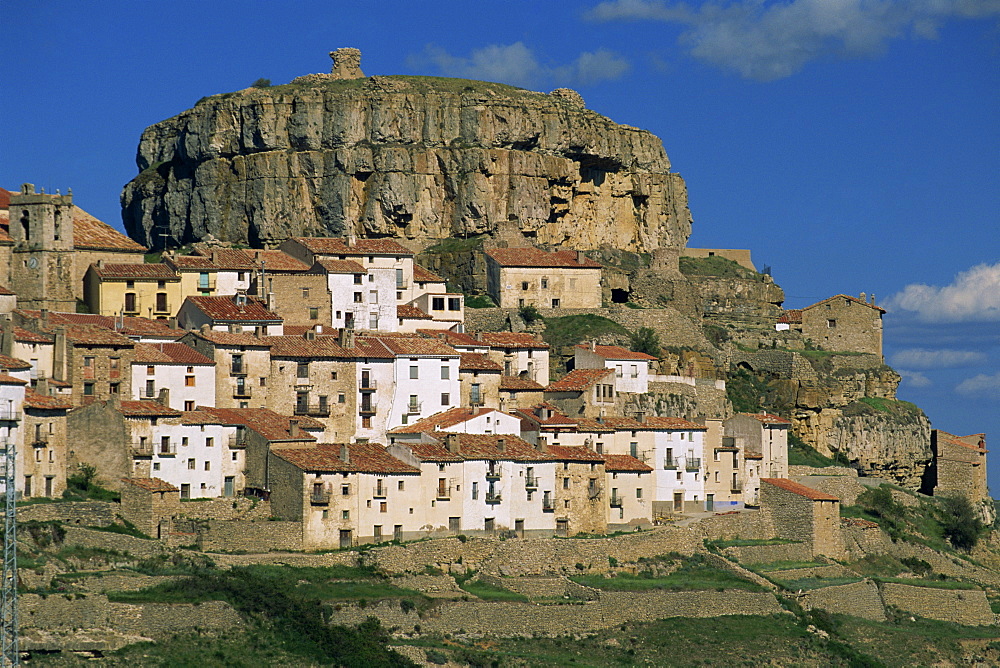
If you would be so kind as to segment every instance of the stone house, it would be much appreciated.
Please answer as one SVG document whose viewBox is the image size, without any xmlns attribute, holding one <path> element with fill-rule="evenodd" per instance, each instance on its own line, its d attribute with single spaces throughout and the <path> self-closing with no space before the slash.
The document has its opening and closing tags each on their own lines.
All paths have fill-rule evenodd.
<svg viewBox="0 0 1000 668">
<path fill-rule="evenodd" d="M 192 411 L 199 405 L 216 406 L 215 362 L 191 347 L 180 343 L 157 343 L 135 343 L 131 368 L 131 399 L 156 399 L 166 390 L 167 405 L 178 410 Z"/>
<path fill-rule="evenodd" d="M 174 315 L 186 295 L 182 292 L 181 277 L 167 264 L 138 263 L 124 264 L 99 261 L 88 268 L 84 276 L 84 299 L 91 313 L 109 316 L 119 315 L 144 316 L 151 318 L 166 319 Z"/>
<path fill-rule="evenodd" d="M 497 332 L 480 332 L 474 337 L 489 346 L 489 357 L 503 366 L 504 375 L 521 377 L 547 384 L 549 377 L 549 345 L 543 341 L 539 335 L 527 333 Z"/>
<path fill-rule="evenodd" d="M 325 273 L 314 272 L 294 259 L 282 254 L 290 262 L 298 267 L 294 270 L 277 271 L 265 261 L 265 292 L 261 292 L 260 285 L 256 287 L 258 297 L 262 298 L 269 309 L 276 313 L 286 325 L 319 326 L 327 327 L 338 326 L 334 321 L 332 310 L 335 299 Z"/>
<path fill-rule="evenodd" d="M 270 451 L 268 463 L 273 489 L 271 500 L 272 511 L 283 518 L 303 522 L 303 545 L 308 549 L 347 547 L 362 543 L 412 539 L 424 535 L 424 494 L 418 468 L 402 462 L 377 444 L 353 443 L 349 444 L 319 444 L 304 448 L 275 448 Z"/>
<path fill-rule="evenodd" d="M 756 273 L 757 270 L 751 259 L 751 251 L 748 249 L 715 249 L 689 248 L 685 247 L 681 252 L 681 257 L 698 258 L 700 259 L 714 257 L 720 257 L 734 262 L 747 269 Z"/>
<path fill-rule="evenodd" d="M 6 193 L 9 225 L 5 235 L 12 243 L 9 260 L 0 264 L 0 282 L 17 294 L 22 308 L 41 308 L 74 312 L 78 301 L 83 299 L 83 276 L 90 264 L 102 261 L 113 263 L 133 263 L 142 261 L 145 248 L 73 204 L 71 195 L 36 193 L 32 184 L 24 184 L 18 193 Z"/>
<path fill-rule="evenodd" d="M 479 334 L 475 335 L 469 333 L 450 330 L 442 330 L 427 328 L 425 329 L 418 329 L 416 333 L 429 338 L 437 338 L 442 340 L 457 351 L 461 353 L 468 353 L 483 354 L 489 356 L 491 345 L 481 339 Z M 519 338 L 518 341 L 528 340 Z M 538 338 L 534 340 L 538 344 Z"/>
<path fill-rule="evenodd" d="M 268 386 L 271 373 L 270 345 L 255 335 L 241 332 L 235 333 L 216 331 L 204 326 L 200 331 L 190 332 L 182 337 L 179 342 L 192 348 L 202 355 L 215 363 L 215 405 L 222 408 L 244 408 L 266 406 L 268 401 Z"/>
<path fill-rule="evenodd" d="M 23 406 L 23 443 L 20 448 L 17 466 L 22 477 L 20 489 L 25 497 L 44 496 L 52 498 L 59 498 L 66 488 L 67 468 L 67 414 L 74 406 L 64 398 L 45 394 L 26 388 Z"/>
<path fill-rule="evenodd" d="M 114 397 L 131 397 L 131 367 L 135 344 L 130 338 L 120 333 L 97 326 L 85 325 L 49 326 L 47 333 L 54 335 L 52 379 L 71 384 L 71 401 L 76 405 L 105 400 Z"/>
<path fill-rule="evenodd" d="M 529 408 L 543 402 L 545 387 L 532 379 L 513 376 L 503 375 L 500 379 L 498 390 L 501 410 L 512 410 L 516 408 Z"/>
<path fill-rule="evenodd" d="M 787 313 L 785 319 L 790 329 L 801 332 L 806 339 L 825 350 L 876 354 L 882 356 L 882 320 L 885 310 L 875 305 L 873 296 L 869 303 L 864 294 L 857 298 L 841 294 L 826 299 L 802 309 L 799 314 Z"/>
<path fill-rule="evenodd" d="M 180 496 L 178 488 L 159 478 L 149 478 L 127 477 L 121 479 L 121 510 L 122 518 L 147 535 L 158 539 L 162 538 L 165 527 L 163 523 L 181 512 Z"/>
<path fill-rule="evenodd" d="M 466 522 L 462 524 L 466 496 L 471 494 L 471 489 L 465 475 L 465 460 L 461 452 L 459 440 L 440 433 L 435 437 L 421 435 L 416 439 L 396 439 L 386 448 L 390 455 L 420 470 L 421 486 L 426 496 L 421 506 L 424 510 L 424 523 L 421 528 L 425 535 L 444 534 L 457 535 L 467 528 L 479 529 Z"/>
<path fill-rule="evenodd" d="M 613 500 L 608 496 L 604 456 L 587 447 L 573 447 L 548 444 L 545 435 L 538 438 L 538 449 L 556 458 L 555 489 L 552 499 L 554 505 L 555 535 L 568 536 L 580 533 L 593 534 L 603 534 L 607 532 L 608 509 Z"/>
<path fill-rule="evenodd" d="M 459 371 L 461 394 L 460 405 L 473 407 L 482 406 L 493 408 L 500 408 L 501 399 L 500 392 L 500 387 L 502 380 L 502 368 L 500 364 L 489 359 L 487 355 L 483 353 L 461 352 L 460 357 Z"/>
<path fill-rule="evenodd" d="M 179 324 L 183 329 L 196 330 L 206 325 L 212 330 L 221 331 L 252 333 L 261 336 L 283 335 L 283 322 L 279 315 L 268 308 L 262 300 L 239 293 L 231 296 L 212 296 L 208 297 L 194 296 L 186 297 L 178 312 L 177 318 Z"/>
<path fill-rule="evenodd" d="M 593 341 L 588 344 L 577 345 L 574 349 L 574 369 L 615 369 L 615 391 L 619 393 L 648 393 L 649 371 L 649 364 L 657 359 L 653 356 L 617 346 L 598 345 Z"/>
<path fill-rule="evenodd" d="M 328 437 L 338 442 L 353 438 L 356 423 L 359 394 L 358 364 L 340 344 L 341 339 L 330 335 L 319 335 L 313 330 L 307 330 L 302 336 L 266 337 L 264 340 L 270 348 L 271 371 L 269 377 L 268 407 L 281 414 L 310 416 L 326 425 Z"/>
<path fill-rule="evenodd" d="M 773 526 L 777 537 L 804 542 L 808 545 L 813 556 L 821 555 L 834 559 L 844 558 L 845 552 L 840 520 L 840 500 L 836 497 L 818 491 L 785 478 L 761 478 L 761 512 Z"/>
<path fill-rule="evenodd" d="M 743 448 L 739 447 L 743 442 L 732 436 L 723 436 L 723 425 L 720 419 L 705 419 L 704 423 L 706 427 L 705 442 L 705 480 L 706 510 L 726 510 L 741 507 L 744 501 L 743 493 L 745 466 Z"/>
<path fill-rule="evenodd" d="M 653 467 L 629 455 L 604 454 L 607 497 L 607 531 L 612 532 L 632 530 L 651 527 L 653 523 L 652 500 L 654 486 L 653 477 Z"/>
<path fill-rule="evenodd" d="M 934 428 L 931 432 L 931 447 L 933 458 L 924 475 L 921 488 L 922 493 L 938 496 L 963 496 L 975 504 L 986 502 L 992 503 L 987 483 L 985 434 L 974 434 L 967 436 L 957 436 Z"/>
<path fill-rule="evenodd" d="M 552 403 L 571 417 L 598 417 L 615 412 L 615 370 L 606 368 L 597 369 L 574 369 L 559 380 L 548 385 L 544 391 L 545 400 Z"/>
<path fill-rule="evenodd" d="M 762 463 L 763 468 L 760 477 L 783 478 L 788 476 L 788 433 L 792 423 L 788 420 L 765 412 L 758 413 L 739 413 L 724 421 L 724 435 L 740 438 L 748 451 L 761 454 L 763 458 Z"/>
<path fill-rule="evenodd" d="M 531 247 L 518 248 L 497 248 L 486 251 L 487 277 L 487 291 L 500 308 L 515 308 L 531 305 L 542 308 L 600 308 L 602 304 L 601 265 L 585 256 L 581 251 L 561 251 L 549 252 Z"/>
</svg>

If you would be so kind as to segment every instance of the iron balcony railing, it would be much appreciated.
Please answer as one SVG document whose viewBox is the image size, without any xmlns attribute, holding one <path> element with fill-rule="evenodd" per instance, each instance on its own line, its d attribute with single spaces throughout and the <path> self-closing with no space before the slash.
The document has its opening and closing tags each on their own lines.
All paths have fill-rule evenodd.
<svg viewBox="0 0 1000 668">
<path fill-rule="evenodd" d="M 21 411 L 16 410 L 8 408 L 0 408 L 0 420 L 7 421 L 20 421 L 22 417 Z"/>
<path fill-rule="evenodd" d="M 228 445 L 230 449 L 245 449 L 247 446 L 247 436 L 244 435 L 242 436 L 234 434 L 228 437 Z"/>
<path fill-rule="evenodd" d="M 502 497 L 500 492 L 495 492 L 493 493 L 487 492 L 485 498 L 486 504 L 494 505 L 502 503 Z"/>
<path fill-rule="evenodd" d="M 418 401 L 414 402 L 412 401 L 407 404 L 407 410 L 406 408 L 408 414 L 420 414 L 422 407 L 422 402 Z"/>
<path fill-rule="evenodd" d="M 330 499 L 331 495 L 329 491 L 313 491 L 310 496 L 310 503 L 320 505 L 325 505 L 329 504 Z"/>
<path fill-rule="evenodd" d="M 387 494 L 387 486 L 375 486 L 373 489 L 373 498 L 386 498 Z"/>
<path fill-rule="evenodd" d="M 358 382 L 360 392 L 372 392 L 377 390 L 377 382 L 375 379 L 371 379 L 367 380 L 363 379 Z"/>
<path fill-rule="evenodd" d="M 131 444 L 131 452 L 132 456 L 152 456 L 154 453 L 154 444 L 146 442 L 136 442 Z"/>
<path fill-rule="evenodd" d="M 590 499 L 596 499 L 600 497 L 603 489 L 599 486 L 593 486 L 588 489 L 588 495 Z"/>
<path fill-rule="evenodd" d="M 701 458 L 687 458 L 685 466 L 686 471 L 696 471 L 700 470 L 701 466 Z"/>
<path fill-rule="evenodd" d="M 610 507 L 621 507 L 623 503 L 622 497 L 616 493 L 612 493 L 610 500 Z"/>
<path fill-rule="evenodd" d="M 530 474 L 525 477 L 525 488 L 538 488 L 538 480 L 537 476 L 533 474 Z"/>
<path fill-rule="evenodd" d="M 245 385 L 243 387 L 238 386 L 234 388 L 233 395 L 234 398 L 250 398 L 252 395 L 252 389 L 250 385 Z"/>
<path fill-rule="evenodd" d="M 549 498 L 543 498 L 542 503 L 542 507 L 543 511 L 550 512 L 554 511 L 555 505 L 553 499 Z"/>
<path fill-rule="evenodd" d="M 329 403 L 316 403 L 318 404 L 296 405 L 293 411 L 295 415 L 302 415 L 320 417 L 328 417 L 331 412 Z"/>
<path fill-rule="evenodd" d="M 451 485 L 445 486 L 438 486 L 436 489 L 436 500 L 449 500 L 451 497 Z"/>
<path fill-rule="evenodd" d="M 492 467 L 487 470 L 486 475 L 487 480 L 499 480 L 501 476 L 501 472 L 499 468 L 494 468 Z"/>
<path fill-rule="evenodd" d="M 677 461 L 671 457 L 665 457 L 663 464 L 663 468 L 670 470 L 677 469 Z"/>
</svg>

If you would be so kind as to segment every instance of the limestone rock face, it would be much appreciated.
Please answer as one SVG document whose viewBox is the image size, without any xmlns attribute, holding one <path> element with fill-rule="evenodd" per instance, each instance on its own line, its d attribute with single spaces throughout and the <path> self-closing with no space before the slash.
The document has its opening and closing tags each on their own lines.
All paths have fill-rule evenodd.
<svg viewBox="0 0 1000 668">
<path fill-rule="evenodd" d="M 207 97 L 183 113 L 145 129 L 138 148 L 139 175 L 125 186 L 121 197 L 125 227 L 134 239 L 158 248 L 165 233 L 176 243 L 196 241 L 210 234 L 223 241 L 273 245 L 290 236 L 355 235 L 409 239 L 418 250 L 433 239 L 497 232 L 499 226 L 515 226 L 528 242 L 588 249 L 604 246 L 635 251 L 684 247 L 691 225 L 684 180 L 672 172 L 660 139 L 648 132 L 618 124 L 582 106 L 582 99 L 562 90 L 547 94 L 476 81 L 402 76 L 355 78 L 352 54 L 337 52 L 334 73 L 302 76 L 290 84 Z"/>
</svg>

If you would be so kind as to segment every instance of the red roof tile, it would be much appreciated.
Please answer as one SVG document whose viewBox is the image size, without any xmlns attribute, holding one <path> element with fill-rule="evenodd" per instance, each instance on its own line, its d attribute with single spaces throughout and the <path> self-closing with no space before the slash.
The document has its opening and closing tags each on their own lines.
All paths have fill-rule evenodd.
<svg viewBox="0 0 1000 668">
<path fill-rule="evenodd" d="M 106 316 L 102 315 L 59 312 L 50 312 L 48 315 L 49 331 L 54 331 L 54 325 L 80 325 L 95 326 L 129 336 L 155 337 L 175 340 L 186 334 L 184 330 L 170 327 L 167 321 L 134 316 Z M 41 326 L 41 312 L 37 310 L 30 310 L 18 309 L 17 313 L 27 319 L 36 321 L 36 325 Z"/>
<path fill-rule="evenodd" d="M 487 250 L 486 254 L 500 265 L 508 267 L 570 268 L 587 268 L 600 269 L 601 265 L 590 258 L 584 257 L 582 261 L 578 259 L 576 251 L 569 250 L 549 252 L 533 247 L 522 247 L 518 248 L 498 248 Z"/>
<path fill-rule="evenodd" d="M 46 334 L 38 333 L 20 327 L 14 326 L 14 337 L 15 341 L 27 343 L 54 343 L 54 338 Z"/>
<path fill-rule="evenodd" d="M 146 248 L 74 205 L 73 210 L 73 241 L 75 249 L 100 250 L 110 250 L 124 252 L 145 253 Z"/>
<path fill-rule="evenodd" d="M 198 255 L 182 255 L 164 254 L 162 260 L 166 265 L 174 267 L 178 271 L 216 271 L 220 268 L 209 257 Z"/>
<path fill-rule="evenodd" d="M 452 453 L 445 447 L 443 443 L 434 442 L 405 441 L 396 445 L 409 449 L 412 454 L 417 458 L 423 461 L 434 462 L 457 462 L 464 461 L 463 457 L 457 454 Z"/>
<path fill-rule="evenodd" d="M 503 375 L 501 379 L 499 390 L 504 391 L 542 391 L 546 388 L 532 379 Z"/>
<path fill-rule="evenodd" d="M 314 437 L 304 430 L 320 431 L 324 429 L 323 424 L 312 418 L 304 416 L 293 417 L 281 415 L 265 408 L 220 408 L 199 406 L 198 410 L 203 411 L 225 421 L 226 425 L 242 425 L 253 430 L 271 442 L 284 441 L 315 441 Z M 299 437 L 293 438 L 290 434 L 290 423 L 293 419 L 297 420 L 300 426 Z"/>
<path fill-rule="evenodd" d="M 439 442 L 446 445 L 448 438 L 456 438 L 459 445 L 459 454 L 464 460 L 553 461 L 555 457 L 547 453 L 541 452 L 525 441 L 513 435 L 444 433 L 438 432 L 430 435 Z M 502 441 L 503 445 L 502 451 L 498 446 Z"/>
<path fill-rule="evenodd" d="M 586 447 L 574 446 L 546 445 L 546 452 L 561 461 L 571 461 L 604 462 L 604 456 L 595 452 Z"/>
<path fill-rule="evenodd" d="M 207 257 L 221 270 L 236 271 L 253 271 L 257 269 L 258 265 L 255 261 L 251 253 L 243 249 L 195 247 L 195 254 Z"/>
<path fill-rule="evenodd" d="M 280 250 L 253 250 L 254 257 L 258 266 L 262 266 L 266 272 L 304 272 L 310 269 L 308 265 Z"/>
<path fill-rule="evenodd" d="M 605 462 L 605 470 L 608 472 L 650 472 L 654 469 L 642 461 L 629 455 L 613 454 L 603 454 Z"/>
<path fill-rule="evenodd" d="M 791 309 L 789 310 L 785 310 L 781 316 L 777 320 L 778 323 L 796 324 L 802 324 L 802 309 Z"/>
<path fill-rule="evenodd" d="M 10 371 L 25 370 L 30 369 L 32 364 L 11 356 L 0 354 L 0 370 Z"/>
<path fill-rule="evenodd" d="M 764 413 L 737 413 L 740 415 L 752 418 L 760 422 L 765 425 L 792 425 L 791 421 L 772 414 Z"/>
<path fill-rule="evenodd" d="M 149 400 L 142 401 L 120 401 L 120 412 L 127 417 L 181 417 L 181 412 L 163 405 L 157 401 Z"/>
<path fill-rule="evenodd" d="M 397 305 L 396 310 L 397 318 L 404 319 L 428 319 L 432 321 L 433 317 L 415 306 L 409 305 Z"/>
<path fill-rule="evenodd" d="M 349 444 L 322 444 L 312 447 L 299 449 L 274 448 L 271 452 L 276 456 L 307 472 L 351 472 L 381 474 L 419 474 L 419 469 L 405 463 L 389 454 L 382 446 L 372 443 L 353 443 Z M 347 447 L 349 462 L 344 462 L 341 458 L 341 449 Z"/>
<path fill-rule="evenodd" d="M 458 357 L 458 352 L 440 340 L 417 337 L 400 337 L 380 336 L 378 337 L 363 337 L 370 339 L 376 339 L 385 347 L 396 355 L 407 356 L 424 355 Z M 358 336 L 357 341 L 361 341 L 362 337 Z"/>
<path fill-rule="evenodd" d="M 12 376 L 4 372 L 0 371 L 0 385 L 28 385 L 28 381 L 23 380 Z"/>
<path fill-rule="evenodd" d="M 302 336 L 289 335 L 264 337 L 264 341 L 270 346 L 272 358 L 279 357 L 286 357 L 316 359 L 344 358 L 351 357 L 350 353 L 338 345 L 336 336 L 319 336 L 314 339 L 307 339 Z"/>
<path fill-rule="evenodd" d="M 413 280 L 416 282 L 427 282 L 444 283 L 446 280 L 423 267 L 417 264 L 413 264 Z"/>
<path fill-rule="evenodd" d="M 788 479 L 778 478 L 761 478 L 760 481 L 809 499 L 821 501 L 839 501 L 839 498 L 813 489 Z"/>
<path fill-rule="evenodd" d="M 69 410 L 73 408 L 73 404 L 65 397 L 45 395 L 41 394 L 30 388 L 26 388 L 24 403 L 24 407 L 28 409 L 49 410 Z"/>
<path fill-rule="evenodd" d="M 537 349 L 548 349 L 550 345 L 538 339 L 535 335 L 528 333 L 498 332 L 482 332 L 477 335 L 476 340 L 493 348 L 514 348 Z"/>
<path fill-rule="evenodd" d="M 656 357 L 644 353 L 632 351 L 619 346 L 601 345 L 594 345 L 592 352 L 606 359 L 613 360 L 633 360 L 656 361 Z M 576 345 L 576 348 L 584 350 L 591 350 L 591 346 L 587 344 Z"/>
<path fill-rule="evenodd" d="M 613 378 L 614 369 L 574 369 L 561 379 L 551 384 L 545 389 L 549 392 L 565 392 L 584 391 L 592 387 L 603 380 Z"/>
<path fill-rule="evenodd" d="M 122 334 L 98 326 L 80 325 L 59 326 L 65 330 L 67 340 L 77 345 L 94 346 L 103 346 L 132 348 L 134 344 L 132 340 Z M 50 331 L 57 329 L 50 327 Z"/>
<path fill-rule="evenodd" d="M 173 281 L 179 281 L 180 277 L 168 265 L 161 263 L 106 263 L 102 264 L 94 263 L 89 266 L 96 275 L 105 280 L 130 280 L 139 279 Z"/>
<path fill-rule="evenodd" d="M 280 316 L 266 308 L 264 302 L 254 297 L 247 297 L 245 304 L 239 305 L 233 296 L 188 296 L 185 301 L 190 302 L 203 313 L 216 322 L 261 322 L 276 323 L 281 322 Z"/>
<path fill-rule="evenodd" d="M 486 414 L 493 413 L 501 413 L 497 409 L 481 407 L 476 408 L 456 407 L 427 417 L 414 423 L 400 426 L 390 430 L 389 434 L 406 434 L 431 433 L 437 431 L 447 431 L 448 428 Z"/>
<path fill-rule="evenodd" d="M 138 487 L 149 492 L 175 492 L 180 491 L 174 485 L 159 478 L 121 478 L 122 482 Z"/>
<path fill-rule="evenodd" d="M 391 239 L 371 239 L 359 238 L 350 246 L 345 238 L 297 237 L 293 239 L 315 254 L 320 255 L 333 255 L 354 256 L 377 255 L 412 256 L 413 252 Z"/>
<path fill-rule="evenodd" d="M 487 355 L 482 353 L 470 353 L 462 352 L 460 355 L 460 371 L 475 371 L 500 372 L 504 369 L 501 365 L 489 359 Z"/>
<path fill-rule="evenodd" d="M 133 360 L 137 364 L 162 364 L 192 366 L 214 366 L 215 362 L 209 359 L 189 346 L 179 343 L 159 343 L 155 344 L 141 343 L 136 343 Z"/>
<path fill-rule="evenodd" d="M 343 260 L 328 258 L 318 258 L 310 271 L 315 272 L 322 271 L 326 273 L 341 274 L 365 274 L 367 271 L 364 266 L 353 260 Z"/>
<path fill-rule="evenodd" d="M 961 437 L 939 430 L 934 430 L 937 434 L 938 440 L 947 442 L 947 443 L 983 453 L 987 452 L 985 445 L 985 434 L 983 433 Z"/>
<path fill-rule="evenodd" d="M 15 293 L 5 287 L 1 285 L 0 286 L 0 295 L 4 295 L 7 296 L 11 295 L 15 295 Z"/>
<path fill-rule="evenodd" d="M 447 330 L 419 329 L 416 331 L 421 335 L 433 338 L 439 338 L 446 341 L 450 345 L 454 347 L 465 347 L 488 348 L 489 345 L 466 333 Z"/>
<path fill-rule="evenodd" d="M 212 330 L 191 332 L 191 334 L 219 346 L 228 346 L 251 347 L 268 348 L 270 344 L 263 339 L 258 337 L 253 334 L 240 332 L 227 332 Z"/>
</svg>

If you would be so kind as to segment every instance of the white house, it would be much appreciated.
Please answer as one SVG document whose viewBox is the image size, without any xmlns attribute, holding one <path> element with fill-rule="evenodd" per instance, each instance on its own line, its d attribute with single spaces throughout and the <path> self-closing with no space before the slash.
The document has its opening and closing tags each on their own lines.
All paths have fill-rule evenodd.
<svg viewBox="0 0 1000 668">
<path fill-rule="evenodd" d="M 615 370 L 615 392 L 648 393 L 649 369 L 650 362 L 655 361 L 655 357 L 644 353 L 632 351 L 618 346 L 598 345 L 593 341 L 588 344 L 577 345 L 574 350 L 574 369 L 597 369 L 606 368 Z"/>
<path fill-rule="evenodd" d="M 636 458 L 626 455 L 604 454 L 605 463 L 606 487 L 608 491 L 608 508 L 607 523 L 609 532 L 628 530 L 649 527 L 653 519 L 653 493 L 655 485 L 652 467 Z"/>
<path fill-rule="evenodd" d="M 747 450 L 761 455 L 763 469 L 760 473 L 760 477 L 775 478 L 788 478 L 788 433 L 792 423 L 788 420 L 765 412 L 758 413 L 739 413 L 724 421 L 724 432 L 726 436 L 742 438 Z"/>
<path fill-rule="evenodd" d="M 244 450 L 234 447 L 237 427 L 205 411 L 186 411 L 179 420 L 161 420 L 152 426 L 153 453 L 150 466 L 151 474 L 169 482 L 180 489 L 181 498 L 199 498 L 232 497 L 243 487 Z"/>
<path fill-rule="evenodd" d="M 157 399 L 163 390 L 167 390 L 167 406 L 179 410 L 193 411 L 197 406 L 216 406 L 215 362 L 188 346 L 180 343 L 162 343 L 158 344 L 136 343 L 131 371 L 132 399 Z"/>
<path fill-rule="evenodd" d="M 180 308 L 177 316 L 179 325 L 184 329 L 200 329 L 206 323 L 212 330 L 226 332 L 230 331 L 252 333 L 262 336 L 283 335 L 283 321 L 277 314 L 267 308 L 262 300 L 252 297 L 248 297 L 244 292 L 229 296 L 187 296 Z"/>
<path fill-rule="evenodd" d="M 475 337 L 490 347 L 489 356 L 504 367 L 504 376 L 521 376 L 545 385 L 549 378 L 549 345 L 538 336 L 528 333 L 496 332 L 480 332 Z"/>
</svg>

